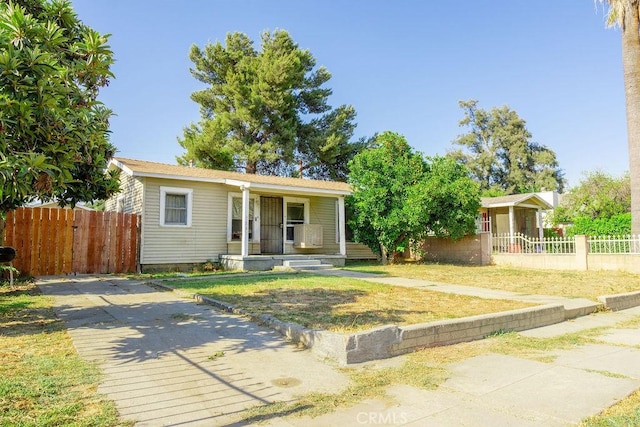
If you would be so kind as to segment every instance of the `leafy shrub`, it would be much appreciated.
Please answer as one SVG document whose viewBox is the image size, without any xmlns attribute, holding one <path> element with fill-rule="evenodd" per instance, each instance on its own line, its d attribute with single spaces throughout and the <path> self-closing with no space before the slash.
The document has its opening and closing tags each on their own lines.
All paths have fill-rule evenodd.
<svg viewBox="0 0 640 427">
<path fill-rule="evenodd" d="M 578 235 L 599 236 L 618 236 L 631 234 L 631 213 L 625 213 L 623 214 L 615 215 L 609 218 L 598 218 L 594 219 L 587 217 L 579 217 L 575 219 L 573 225 L 567 229 L 567 235 L 570 236 Z"/>
</svg>

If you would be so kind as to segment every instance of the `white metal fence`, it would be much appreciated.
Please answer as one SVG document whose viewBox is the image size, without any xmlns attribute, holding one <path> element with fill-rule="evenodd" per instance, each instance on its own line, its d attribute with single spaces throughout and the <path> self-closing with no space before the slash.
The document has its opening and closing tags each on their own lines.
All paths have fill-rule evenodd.
<svg viewBox="0 0 640 427">
<path fill-rule="evenodd" d="M 640 254 L 640 235 L 632 236 L 634 235 L 627 235 L 625 236 L 598 236 L 588 237 L 587 241 L 589 253 L 608 254 L 620 254 L 624 253 L 635 254 Z"/>
<path fill-rule="evenodd" d="M 505 234 L 496 234 L 492 235 L 492 247 L 494 253 L 521 253 L 532 254 L 536 253 L 557 254 L 574 254 L 576 251 L 575 237 L 556 237 L 539 239 L 518 233 L 513 235 L 507 233 Z M 601 254 L 640 254 L 640 235 L 636 236 L 629 235 L 627 236 L 595 236 L 587 238 L 588 253 Z"/>
<path fill-rule="evenodd" d="M 565 254 L 572 254 L 576 252 L 576 245 L 574 237 L 555 237 L 539 239 L 519 233 L 512 235 L 508 233 L 504 234 L 494 234 L 492 238 L 493 242 L 493 251 L 499 253 L 516 253 L 531 254 L 542 253 Z"/>
<path fill-rule="evenodd" d="M 555 238 L 546 238 L 542 239 L 530 237 L 523 234 L 517 233 L 513 235 L 507 233 L 505 234 L 496 234 L 492 236 L 493 251 L 496 253 L 524 253 L 528 254 L 539 253 L 570 254 L 575 253 L 575 240 L 573 237 L 569 238 L 561 237 Z"/>
</svg>

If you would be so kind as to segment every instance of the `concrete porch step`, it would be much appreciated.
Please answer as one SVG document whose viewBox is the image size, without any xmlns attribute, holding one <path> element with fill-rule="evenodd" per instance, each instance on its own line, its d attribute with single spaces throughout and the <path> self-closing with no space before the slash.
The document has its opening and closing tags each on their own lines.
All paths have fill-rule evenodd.
<svg viewBox="0 0 640 427">
<path fill-rule="evenodd" d="M 301 259 L 297 260 L 284 260 L 283 262 L 283 266 L 286 267 L 307 266 L 321 265 L 323 263 L 319 260 L 315 259 Z"/>
<path fill-rule="evenodd" d="M 274 270 L 317 270 L 330 269 L 334 267 L 332 264 L 325 264 L 321 261 L 316 259 L 302 259 L 298 260 L 284 260 L 282 267 L 274 267 Z"/>
</svg>

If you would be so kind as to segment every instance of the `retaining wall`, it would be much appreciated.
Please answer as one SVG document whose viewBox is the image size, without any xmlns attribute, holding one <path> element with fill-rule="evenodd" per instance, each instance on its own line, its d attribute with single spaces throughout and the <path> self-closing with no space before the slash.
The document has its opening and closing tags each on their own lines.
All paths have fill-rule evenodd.
<svg viewBox="0 0 640 427">
<path fill-rule="evenodd" d="M 640 306 L 640 291 L 639 291 L 620 294 L 600 296 L 598 299 L 604 304 L 606 308 L 616 311 L 630 308 Z"/>
<path fill-rule="evenodd" d="M 422 246 L 423 253 L 421 257 L 425 260 L 433 262 L 458 263 L 477 265 L 487 265 L 491 263 L 491 242 L 489 233 L 481 233 L 471 236 L 466 236 L 458 240 L 452 240 L 448 238 L 427 237 Z"/>
<path fill-rule="evenodd" d="M 197 294 L 192 296 L 199 302 L 211 304 L 226 311 L 247 316 L 252 320 L 273 329 L 294 343 L 300 343 L 321 357 L 329 358 L 343 365 L 358 363 L 387 358 L 411 352 L 418 349 L 481 339 L 493 333 L 503 331 L 521 331 L 565 321 L 565 310 L 563 304 L 551 304 L 497 313 L 405 326 L 389 325 L 355 333 L 345 334 L 326 331 L 309 329 L 293 323 L 283 322 L 269 315 L 252 315 L 225 303 Z"/>
<path fill-rule="evenodd" d="M 533 254 L 511 253 L 495 253 L 492 257 L 493 264 L 498 265 L 508 265 L 514 267 L 536 269 L 559 270 L 577 270 L 576 262 L 574 254 Z"/>
<path fill-rule="evenodd" d="M 319 356 L 332 359 L 343 365 L 358 363 L 391 357 L 411 352 L 422 348 L 439 346 L 480 339 L 497 332 L 526 330 L 558 323 L 565 320 L 568 310 L 563 304 L 549 304 L 503 312 L 404 326 L 388 325 L 364 331 L 348 334 L 309 329 L 296 324 L 281 321 L 269 315 L 253 315 L 226 303 L 197 294 L 191 294 L 171 287 L 159 281 L 151 281 L 152 285 L 170 290 L 182 295 L 191 297 L 200 303 L 206 303 L 225 311 L 245 316 L 276 331 L 294 343 L 299 343 L 310 349 Z M 640 305 L 640 290 L 628 293 L 598 297 L 609 310 L 620 310 Z"/>
</svg>

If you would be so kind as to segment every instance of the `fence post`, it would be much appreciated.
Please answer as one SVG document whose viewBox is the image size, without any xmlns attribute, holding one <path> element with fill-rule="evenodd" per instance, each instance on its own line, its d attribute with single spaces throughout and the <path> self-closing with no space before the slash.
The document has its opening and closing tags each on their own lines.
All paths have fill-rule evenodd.
<svg viewBox="0 0 640 427">
<path fill-rule="evenodd" d="M 574 235 L 575 244 L 576 269 L 581 270 L 588 270 L 588 252 L 587 235 Z"/>
<path fill-rule="evenodd" d="M 490 232 L 485 232 L 483 233 L 479 233 L 478 235 L 480 242 L 481 265 L 490 265 L 492 260 L 492 238 Z"/>
</svg>

